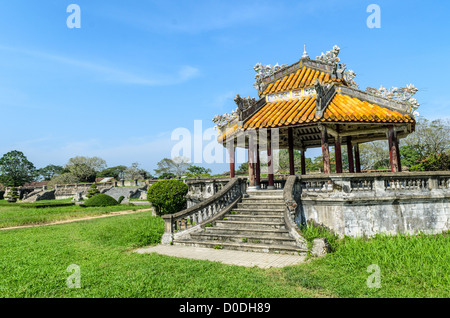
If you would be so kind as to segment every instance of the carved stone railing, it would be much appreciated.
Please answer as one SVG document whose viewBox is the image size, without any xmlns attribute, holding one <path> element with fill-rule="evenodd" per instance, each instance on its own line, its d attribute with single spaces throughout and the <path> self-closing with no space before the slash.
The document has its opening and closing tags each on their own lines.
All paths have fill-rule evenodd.
<svg viewBox="0 0 450 318">
<path fill-rule="evenodd" d="M 165 223 L 165 233 L 163 234 L 162 241 L 163 244 L 171 244 L 174 239 L 190 237 L 189 236 L 191 232 L 199 230 L 209 223 L 212 223 L 233 209 L 241 199 L 246 190 L 246 184 L 241 178 L 234 178 L 229 181 L 221 190 L 212 196 L 196 205 L 174 214 L 171 214 L 162 216 Z"/>
<path fill-rule="evenodd" d="M 214 179 L 204 179 L 188 180 L 184 182 L 188 185 L 188 192 L 186 196 L 187 200 L 187 209 L 211 197 L 217 193 L 229 182 L 229 178 L 218 179 Z"/>
<path fill-rule="evenodd" d="M 296 240 L 297 246 L 303 249 L 307 249 L 307 242 L 300 234 L 298 226 L 295 221 L 295 218 L 298 213 L 297 208 L 298 210 L 301 191 L 300 184 L 297 176 L 289 176 L 286 181 L 283 192 L 283 198 L 286 205 L 285 209 L 284 216 L 285 225 L 289 232 L 292 237 Z"/>
<path fill-rule="evenodd" d="M 399 196 L 421 194 L 427 194 L 439 191 L 450 192 L 450 171 L 436 171 L 438 172 L 380 173 L 338 174 L 309 176 L 300 176 L 298 181 L 301 185 L 302 192 L 302 196 L 312 195 L 331 196 L 338 196 L 342 195 L 349 196 Z"/>
<path fill-rule="evenodd" d="M 440 171 L 436 172 L 369 173 L 353 174 L 336 174 L 317 176 L 298 176 L 293 187 L 289 178 L 284 189 L 286 194 L 289 187 L 296 189 L 293 191 L 298 208 L 292 203 L 290 208 L 291 218 L 298 225 L 312 221 L 325 226 L 341 236 L 370 236 L 380 233 L 396 234 L 401 233 L 439 233 L 443 231 L 448 231 L 450 224 L 450 171 Z"/>
</svg>

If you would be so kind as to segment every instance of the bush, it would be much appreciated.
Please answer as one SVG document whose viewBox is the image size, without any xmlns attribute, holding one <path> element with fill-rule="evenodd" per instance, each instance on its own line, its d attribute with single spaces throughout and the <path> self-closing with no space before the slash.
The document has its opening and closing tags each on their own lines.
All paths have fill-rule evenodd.
<svg viewBox="0 0 450 318">
<path fill-rule="evenodd" d="M 119 203 L 112 197 L 105 194 L 98 194 L 94 196 L 85 201 L 83 205 L 87 207 L 102 207 L 119 205 Z"/>
<path fill-rule="evenodd" d="M 119 204 L 122 204 L 120 203 L 124 200 L 124 196 L 120 196 L 117 201 L 118 201 Z"/>
<path fill-rule="evenodd" d="M 162 180 L 152 185 L 148 190 L 147 195 L 147 199 L 153 206 L 157 215 L 170 214 L 178 212 L 185 208 L 186 204 L 186 200 L 185 196 L 188 191 L 188 186 L 181 181 L 177 180 Z"/>
<path fill-rule="evenodd" d="M 17 189 L 15 187 L 11 187 L 10 191 L 9 191 L 7 196 L 6 197 L 7 201 L 13 203 L 17 202 L 18 198 L 19 200 L 19 195 Z"/>
<path fill-rule="evenodd" d="M 92 184 L 89 189 L 87 195 L 86 195 L 88 199 L 100 193 L 100 192 L 95 184 Z"/>
</svg>

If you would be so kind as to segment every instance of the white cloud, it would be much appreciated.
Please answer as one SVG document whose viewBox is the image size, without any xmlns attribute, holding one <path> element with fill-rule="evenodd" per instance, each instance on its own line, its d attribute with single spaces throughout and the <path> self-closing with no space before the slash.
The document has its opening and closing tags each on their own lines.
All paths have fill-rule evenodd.
<svg viewBox="0 0 450 318">
<path fill-rule="evenodd" d="M 38 51 L 4 46 L 0 46 L 0 50 L 27 55 L 39 59 L 44 59 L 53 62 L 76 67 L 95 74 L 105 81 L 109 81 L 124 84 L 130 84 L 148 86 L 163 86 L 180 84 L 198 76 L 200 74 L 199 69 L 189 65 L 181 66 L 177 73 L 173 74 L 155 75 L 148 77 L 139 75 L 119 69 L 87 61 L 75 59 L 69 57 Z"/>
</svg>

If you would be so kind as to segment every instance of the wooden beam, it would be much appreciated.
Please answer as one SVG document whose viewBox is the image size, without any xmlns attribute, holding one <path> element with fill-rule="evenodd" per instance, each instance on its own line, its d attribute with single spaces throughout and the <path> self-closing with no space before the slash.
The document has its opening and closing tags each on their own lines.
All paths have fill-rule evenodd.
<svg viewBox="0 0 450 318">
<path fill-rule="evenodd" d="M 260 159 L 260 154 L 259 143 L 257 143 L 256 150 L 256 158 L 255 175 L 255 179 L 256 187 L 260 187 L 261 183 L 261 176 Z"/>
<path fill-rule="evenodd" d="M 250 133 L 249 136 L 248 158 L 249 182 L 249 188 L 255 188 L 255 174 L 254 165 L 255 159 L 254 155 L 255 141 L 255 137 L 253 133 Z"/>
</svg>

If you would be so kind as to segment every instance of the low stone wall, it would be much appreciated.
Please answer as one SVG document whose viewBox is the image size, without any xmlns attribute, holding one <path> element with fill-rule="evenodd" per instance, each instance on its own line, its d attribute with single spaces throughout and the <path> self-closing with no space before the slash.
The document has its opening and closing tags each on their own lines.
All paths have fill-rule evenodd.
<svg viewBox="0 0 450 318">
<path fill-rule="evenodd" d="M 368 174 L 359 174 L 318 177 L 301 177 L 298 182 L 301 189 L 301 196 L 295 218 L 297 224 L 309 222 L 314 222 L 328 227 L 341 237 L 345 235 L 355 237 L 365 236 L 369 237 L 379 233 L 394 234 L 407 233 L 411 234 L 421 232 L 429 234 L 439 233 L 450 230 L 450 172 L 428 173 Z"/>
</svg>

